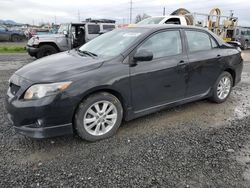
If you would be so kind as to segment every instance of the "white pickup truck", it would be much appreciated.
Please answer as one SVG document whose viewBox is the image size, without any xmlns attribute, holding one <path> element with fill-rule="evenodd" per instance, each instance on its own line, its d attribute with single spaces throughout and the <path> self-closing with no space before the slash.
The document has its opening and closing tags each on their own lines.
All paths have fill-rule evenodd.
<svg viewBox="0 0 250 188">
<path fill-rule="evenodd" d="M 175 16 L 171 15 L 169 16 L 160 16 L 150 17 L 143 20 L 137 23 L 137 24 L 141 25 L 154 24 L 169 24 L 186 25 L 191 25 L 189 24 L 188 24 L 188 20 L 186 20 L 185 16 Z"/>
</svg>

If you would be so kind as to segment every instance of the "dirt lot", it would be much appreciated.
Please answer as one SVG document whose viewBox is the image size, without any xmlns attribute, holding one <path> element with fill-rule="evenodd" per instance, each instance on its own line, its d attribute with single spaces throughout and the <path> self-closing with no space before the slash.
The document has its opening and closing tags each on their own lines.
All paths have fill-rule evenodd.
<svg viewBox="0 0 250 188">
<path fill-rule="evenodd" d="M 206 100 L 180 106 L 124 123 L 115 136 L 109 139 L 93 143 L 89 143 L 81 140 L 75 136 L 66 136 L 43 140 L 34 140 L 15 134 L 7 119 L 3 101 L 7 88 L 7 81 L 14 71 L 25 64 L 34 60 L 25 54 L 0 55 L 0 181 L 0 187 L 111 187 L 233 187 L 250 187 L 250 51 L 245 51 L 243 55 L 245 62 L 241 83 L 235 87 L 228 101 L 222 104 L 213 104 Z"/>
</svg>

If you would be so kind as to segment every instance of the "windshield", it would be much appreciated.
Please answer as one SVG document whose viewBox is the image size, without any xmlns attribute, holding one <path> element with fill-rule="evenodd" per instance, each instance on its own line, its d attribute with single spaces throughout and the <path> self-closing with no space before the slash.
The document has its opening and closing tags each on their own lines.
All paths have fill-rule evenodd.
<svg viewBox="0 0 250 188">
<path fill-rule="evenodd" d="M 158 24 L 165 18 L 163 17 L 151 17 L 146 19 L 145 19 L 137 23 L 137 24 L 141 25 L 148 24 Z"/>
<path fill-rule="evenodd" d="M 81 47 L 78 49 L 81 51 L 87 51 L 97 55 L 97 56 L 108 57 L 114 57 L 120 54 L 132 44 L 142 33 L 146 31 L 147 30 L 142 28 L 138 29 L 134 29 L 130 28 L 128 29 L 117 29 L 104 34 L 96 38 L 85 44 Z"/>
<path fill-rule="evenodd" d="M 66 24 L 62 24 L 62 26 L 61 24 L 58 30 L 58 33 L 61 34 L 63 34 L 65 30 L 66 31 L 68 32 L 68 26 L 70 25 Z"/>
</svg>

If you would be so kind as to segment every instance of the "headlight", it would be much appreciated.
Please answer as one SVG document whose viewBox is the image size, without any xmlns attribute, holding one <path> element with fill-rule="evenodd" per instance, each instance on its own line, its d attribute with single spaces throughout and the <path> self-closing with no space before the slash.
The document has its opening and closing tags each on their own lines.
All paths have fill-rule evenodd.
<svg viewBox="0 0 250 188">
<path fill-rule="evenodd" d="M 58 94 L 58 93 L 63 91 L 69 87 L 69 85 L 73 82 L 58 82 L 60 83 L 43 84 L 37 84 L 32 86 L 25 92 L 24 97 L 25 100 L 29 100 L 38 99 L 48 96 Z"/>
</svg>

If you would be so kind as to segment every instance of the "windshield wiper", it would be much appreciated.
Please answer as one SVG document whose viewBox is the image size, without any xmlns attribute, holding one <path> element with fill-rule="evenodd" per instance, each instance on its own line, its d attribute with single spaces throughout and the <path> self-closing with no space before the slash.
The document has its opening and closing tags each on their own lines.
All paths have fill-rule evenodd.
<svg viewBox="0 0 250 188">
<path fill-rule="evenodd" d="M 84 50 L 76 49 L 79 53 L 86 55 L 87 55 L 94 58 L 98 56 L 98 55 L 89 51 Z"/>
</svg>

